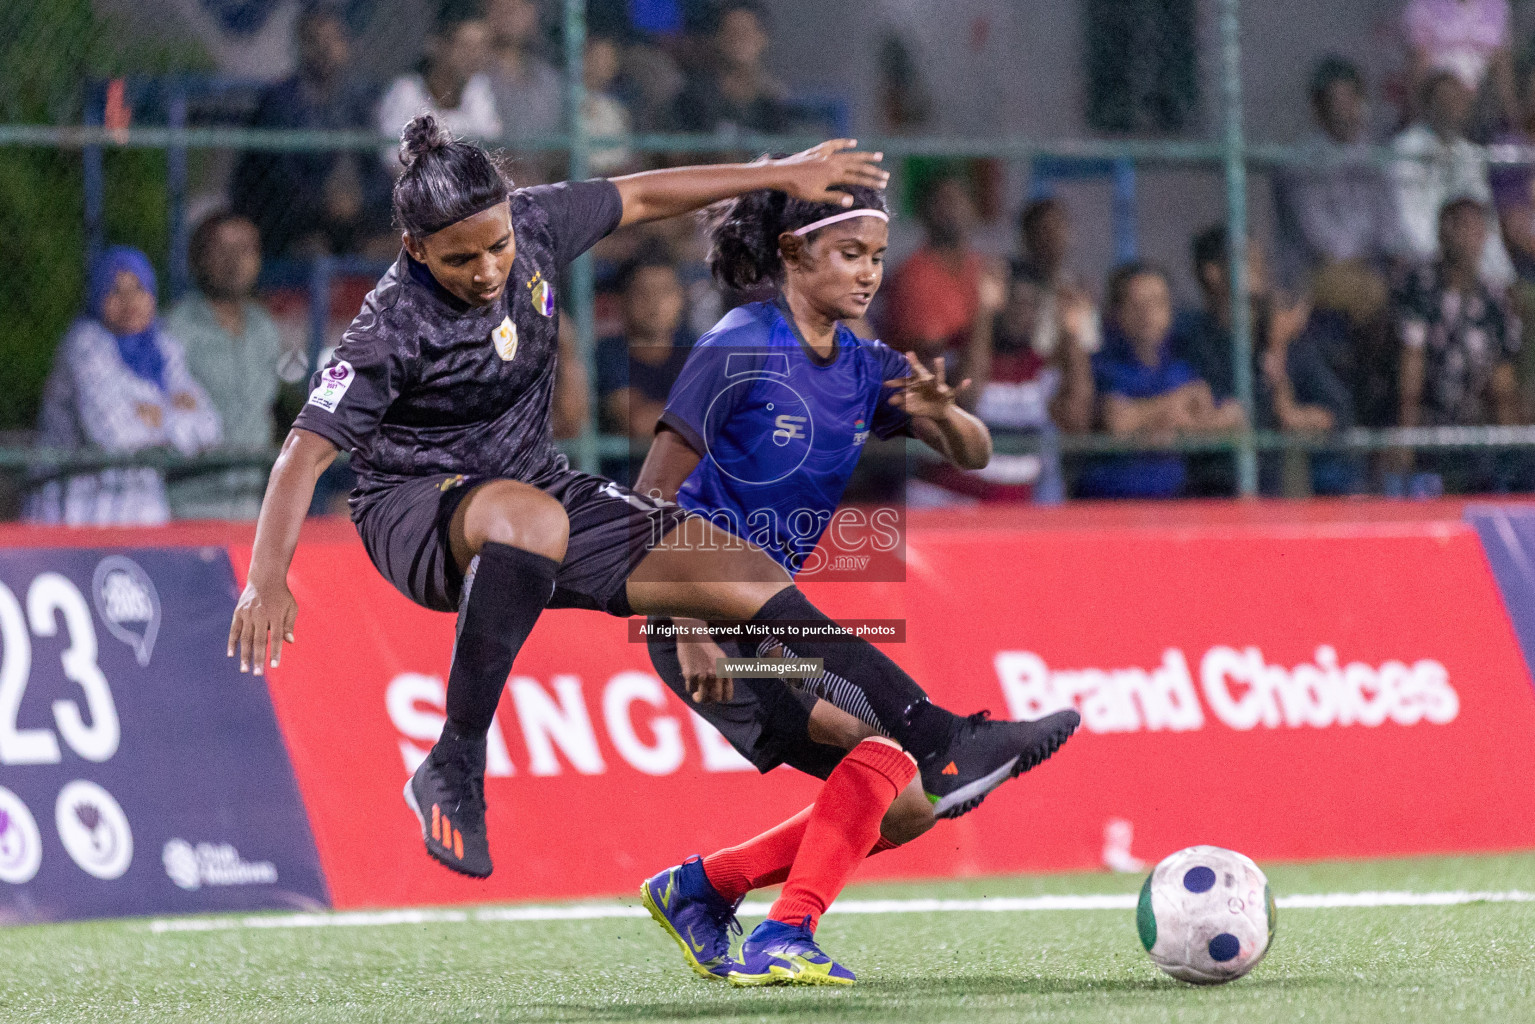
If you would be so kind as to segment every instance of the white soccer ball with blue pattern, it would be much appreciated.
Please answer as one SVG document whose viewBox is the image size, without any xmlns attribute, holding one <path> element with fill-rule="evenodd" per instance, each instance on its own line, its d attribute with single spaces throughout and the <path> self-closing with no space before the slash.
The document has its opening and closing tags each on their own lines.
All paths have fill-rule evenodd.
<svg viewBox="0 0 1535 1024">
<path fill-rule="evenodd" d="M 1214 846 L 1194 846 L 1170 855 L 1158 864 L 1143 884 L 1137 911 L 1137 925 L 1142 944 L 1159 968 L 1178 980 L 1201 985 L 1221 984 L 1245 975 L 1265 957 L 1274 936 L 1276 907 L 1265 875 L 1251 859 L 1239 853 Z"/>
</svg>

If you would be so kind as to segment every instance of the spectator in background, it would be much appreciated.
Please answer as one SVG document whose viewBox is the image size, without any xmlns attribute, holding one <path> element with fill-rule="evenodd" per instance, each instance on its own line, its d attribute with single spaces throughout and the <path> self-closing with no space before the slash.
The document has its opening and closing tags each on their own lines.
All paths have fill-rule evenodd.
<svg viewBox="0 0 1535 1024">
<path fill-rule="evenodd" d="M 1438 71 L 1424 86 L 1424 120 L 1398 135 L 1391 146 L 1401 158 L 1391 167 L 1404 256 L 1417 264 L 1434 261 L 1439 257 L 1439 212 L 1451 198 L 1469 197 L 1486 206 L 1491 198 L 1488 169 L 1480 149 L 1467 139 L 1466 132 L 1473 96 L 1456 73 Z M 1492 287 L 1507 287 L 1514 278 L 1513 269 L 1489 207 L 1489 230 L 1484 232 L 1485 246 L 1479 265 L 1483 279 Z"/>
<path fill-rule="evenodd" d="M 879 42 L 876 59 L 877 79 L 876 92 L 882 132 L 899 135 L 918 134 L 932 122 L 934 108 L 932 94 L 922 63 L 915 55 L 909 39 L 893 28 L 885 32 Z"/>
<path fill-rule="evenodd" d="M 643 250 L 623 267 L 616 282 L 622 298 L 623 334 L 598 341 L 596 364 L 601 427 L 604 433 L 615 433 L 648 442 L 675 382 L 691 350 L 692 338 L 684 325 L 685 294 L 675 265 L 664 249 L 655 244 Z"/>
<path fill-rule="evenodd" d="M 1501 294 L 1478 276 L 1478 258 L 1486 237 L 1487 208 L 1474 198 L 1459 198 L 1448 203 L 1440 213 L 1442 259 L 1412 275 L 1394 299 L 1395 320 L 1402 347 L 1400 374 L 1401 425 L 1405 427 L 1512 425 L 1519 421 L 1518 386 L 1514 363 L 1521 345 L 1519 323 Z M 1439 474 L 1450 491 L 1510 490 L 1517 463 L 1506 456 L 1479 449 L 1468 452 L 1426 452 L 1417 457 L 1420 467 Z M 1410 468 L 1414 459 L 1410 451 L 1401 455 L 1401 469 Z"/>
<path fill-rule="evenodd" d="M 191 236 L 189 257 L 196 288 L 167 314 L 164 327 L 183 345 L 188 369 L 203 386 L 222 423 L 225 446 L 253 449 L 269 447 L 276 441 L 273 409 L 279 386 L 277 367 L 282 347 L 276 323 L 252 294 L 261 266 L 259 235 L 253 222 L 233 213 L 215 213 L 204 219 Z M 171 482 L 168 495 L 175 518 L 255 519 L 259 512 L 267 474 L 256 468 L 235 468 Z"/>
<path fill-rule="evenodd" d="M 1095 388 L 1100 400 L 1100 417 L 1106 431 L 1117 438 L 1170 441 L 1182 435 L 1238 430 L 1246 422 L 1241 407 L 1231 399 L 1216 400 L 1209 385 L 1191 365 L 1171 352 L 1173 313 L 1170 286 L 1163 270 L 1138 262 L 1116 270 L 1108 283 L 1108 321 L 1103 348 L 1092 360 Z M 1175 453 L 1150 453 L 1104 458 L 1087 464 L 1077 482 L 1082 498 L 1169 498 L 1183 495 L 1188 474 L 1183 456 Z"/>
<path fill-rule="evenodd" d="M 674 106 L 685 80 L 677 59 L 683 51 L 697 47 L 697 40 L 687 37 L 687 8 L 697 0 L 679 3 L 674 0 L 589 0 L 586 4 L 588 39 L 599 38 L 613 42 L 618 50 L 618 72 L 615 83 L 606 87 L 622 104 L 635 131 L 667 131 L 672 125 Z"/>
<path fill-rule="evenodd" d="M 1088 304 L 1090 315 L 1073 341 L 1089 355 L 1101 346 L 1101 320 L 1079 277 L 1068 265 L 1072 243 L 1072 231 L 1067 209 L 1060 199 L 1049 197 L 1033 201 L 1024 208 L 1019 217 L 1020 255 L 1013 263 L 1013 279 L 1027 281 L 1042 289 L 1033 343 L 1038 355 L 1048 359 L 1053 355 L 1059 343 L 1061 325 L 1064 321 L 1055 308 L 1070 293 L 1069 302 L 1076 308 L 1084 299 Z M 1074 318 L 1079 310 L 1074 308 L 1070 315 Z"/>
<path fill-rule="evenodd" d="M 622 47 L 620 75 L 612 91 L 620 98 L 635 130 L 642 132 L 671 130 L 674 126 L 675 103 L 685 84 L 686 79 L 676 58 L 656 42 L 640 39 L 631 39 Z"/>
<path fill-rule="evenodd" d="M 1512 304 L 1523 325 L 1535 324 L 1535 169 L 1530 166 L 1500 165 L 1492 168 L 1490 175 L 1494 203 L 1504 241 L 1517 276 L 1511 295 Z M 1535 148 L 1535 59 L 1528 57 L 1521 61 L 1518 79 L 1522 117 L 1510 123 L 1493 140 L 1499 144 Z M 1519 378 L 1521 389 L 1521 420 L 1535 423 L 1535 344 L 1524 344 L 1519 359 Z"/>
<path fill-rule="evenodd" d="M 925 233 L 925 243 L 894 272 L 887 283 L 883 324 L 885 341 L 901 351 L 914 351 L 925 363 L 949 349 L 962 349 L 969 340 L 978 308 L 978 292 L 985 264 L 982 255 L 971 246 L 970 238 L 978 216 L 966 181 L 959 177 L 937 178 L 921 206 L 921 217 Z"/>
<path fill-rule="evenodd" d="M 91 448 L 114 455 L 167 447 L 189 456 L 221 443 L 221 422 L 203 389 L 188 370 L 181 345 L 157 322 L 156 279 L 147 256 L 135 249 L 113 245 L 94 260 L 88 277 L 86 310 L 65 335 L 44 388 L 39 424 L 39 445 L 69 452 Z M 169 518 L 163 474 L 155 468 L 115 468 L 48 481 L 30 494 L 26 517 L 33 522 L 77 525 L 160 524 Z"/>
<path fill-rule="evenodd" d="M 485 0 L 485 17 L 490 35 L 489 78 L 502 128 L 507 138 L 514 140 L 559 133 L 564 128 L 564 79 L 540 52 L 539 11 L 533 0 Z M 541 153 L 522 162 L 536 168 L 533 177 L 552 181 L 557 157 L 548 153 Z"/>
<path fill-rule="evenodd" d="M 1348 319 L 1338 312 L 1315 309 L 1308 300 L 1283 302 L 1272 286 L 1262 248 L 1249 241 L 1246 270 L 1253 339 L 1254 420 L 1259 429 L 1318 433 L 1356 425 L 1355 402 L 1347 381 L 1357 369 Z M 1174 330 L 1172 353 L 1188 362 L 1220 401 L 1234 397 L 1233 306 L 1229 266 L 1229 237 L 1225 224 L 1216 224 L 1194 237 L 1191 262 L 1203 296 L 1203 308 L 1180 316 Z M 1324 453 L 1310 458 L 1308 490 L 1322 494 L 1348 494 L 1358 489 L 1362 473 L 1356 459 Z M 1234 463 L 1229 455 L 1201 455 L 1190 458 L 1193 494 L 1230 494 L 1235 484 Z M 1266 493 L 1282 490 L 1283 459 L 1273 458 L 1260 462 L 1260 484 Z"/>
<path fill-rule="evenodd" d="M 702 72 L 689 76 L 674 106 L 674 120 L 677 130 L 704 132 L 780 132 L 789 130 L 790 118 L 785 103 L 786 89 L 766 72 L 763 61 L 769 42 L 767 9 L 752 0 L 728 0 L 719 7 L 713 31 L 712 48 Z"/>
<path fill-rule="evenodd" d="M 596 138 L 625 136 L 632 130 L 628 111 L 611 89 L 620 71 L 621 51 L 615 39 L 603 36 L 590 36 L 586 45 L 583 66 L 586 94 L 583 112 L 589 135 Z M 613 146 L 594 150 L 589 157 L 590 171 L 597 176 L 618 174 L 633 168 L 633 155 L 627 147 Z"/>
<path fill-rule="evenodd" d="M 580 435 L 587 425 L 590 411 L 588 392 L 587 362 L 579 350 L 575 328 L 570 316 L 560 320 L 558 339 L 558 351 L 551 411 L 551 433 L 556 440 L 572 438 Z"/>
<path fill-rule="evenodd" d="M 1084 433 L 1092 428 L 1094 396 L 1090 355 L 1081 340 L 1097 330 L 1096 311 L 1085 293 L 1071 288 L 1056 290 L 1029 274 L 1010 276 L 990 271 L 982 276 L 974 325 L 959 366 L 959 378 L 971 382 L 960 394 L 960 403 L 983 420 L 993 433 L 1054 436 L 1055 432 Z M 1054 444 L 1043 444 L 1041 454 L 994 454 L 986 468 L 969 472 L 939 463 L 924 477 L 941 487 L 985 501 L 1028 501 L 1045 493 L 1045 500 L 1061 499 L 1061 470 Z M 1047 315 L 1056 319 L 1051 332 L 1057 342 L 1047 358 L 1038 351 L 1039 320 Z"/>
<path fill-rule="evenodd" d="M 488 58 L 489 31 L 483 18 L 463 8 L 449 5 L 441 11 L 426 42 L 426 54 L 418 69 L 399 76 L 387 90 L 378 107 L 377 126 L 381 133 L 396 137 L 414 116 L 431 111 L 448 130 L 458 136 L 494 139 L 502 136 L 503 128 L 489 76 L 484 72 Z M 397 175 L 401 168 L 397 145 L 383 151 L 384 166 Z"/>
<path fill-rule="evenodd" d="M 1455 76 L 1473 97 L 1489 83 L 1499 119 L 1513 116 L 1516 102 L 1510 45 L 1511 33 L 1511 13 L 1509 0 L 1409 0 L 1403 19 L 1408 51 L 1409 95 L 1415 100 L 1422 96 L 1421 88 L 1434 74 L 1449 73 Z"/>
<path fill-rule="evenodd" d="M 356 152 L 312 151 L 304 152 L 252 152 L 243 155 L 235 169 L 230 189 L 235 210 L 257 225 L 268 258 L 306 257 L 321 253 L 356 253 L 390 234 L 389 177 L 373 161 Z M 297 74 L 262 91 L 250 127 L 326 131 L 366 130 L 375 126 L 373 92 L 351 76 L 350 38 L 339 10 L 318 5 L 305 11 L 296 22 Z"/>
<path fill-rule="evenodd" d="M 1279 236 L 1279 257 L 1281 277 L 1288 287 L 1310 287 L 1319 307 L 1346 313 L 1355 324 L 1366 324 L 1385 310 L 1388 296 L 1388 273 L 1390 257 L 1403 249 L 1394 196 L 1386 172 L 1373 161 L 1367 132 L 1368 110 L 1364 79 L 1355 63 L 1331 54 L 1317 63 L 1311 75 L 1310 96 L 1317 129 L 1306 143 L 1324 162 L 1316 166 L 1283 168 L 1275 175 L 1275 197 Z"/>
<path fill-rule="evenodd" d="M 1505 245 L 1519 279 L 1523 281 L 1535 281 L 1535 168 L 1528 165 L 1497 165 L 1489 171 L 1491 192 Z M 1535 146 L 1535 58 L 1521 62 L 1519 82 L 1522 116 L 1507 123 L 1493 139 L 1496 144 L 1525 147 Z"/>
</svg>

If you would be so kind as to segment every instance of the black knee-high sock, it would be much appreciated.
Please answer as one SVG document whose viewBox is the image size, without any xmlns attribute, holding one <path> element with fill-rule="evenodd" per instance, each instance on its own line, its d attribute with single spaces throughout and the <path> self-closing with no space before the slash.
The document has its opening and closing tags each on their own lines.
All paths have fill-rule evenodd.
<svg viewBox="0 0 1535 1024">
<path fill-rule="evenodd" d="M 483 743 L 515 657 L 551 596 L 559 563 L 538 553 L 493 542 L 483 545 L 472 578 L 465 581 L 467 592 L 460 606 L 457 635 L 447 687 L 443 742 Z"/>
<path fill-rule="evenodd" d="M 931 703 L 920 686 L 894 662 L 867 641 L 846 635 L 832 638 L 786 634 L 777 638 L 798 657 L 823 659 L 824 668 L 859 688 L 882 728 L 921 761 L 946 746 L 957 716 Z M 829 624 L 833 621 L 813 606 L 795 586 L 780 591 L 759 610 L 752 621 L 769 625 L 787 622 Z"/>
</svg>

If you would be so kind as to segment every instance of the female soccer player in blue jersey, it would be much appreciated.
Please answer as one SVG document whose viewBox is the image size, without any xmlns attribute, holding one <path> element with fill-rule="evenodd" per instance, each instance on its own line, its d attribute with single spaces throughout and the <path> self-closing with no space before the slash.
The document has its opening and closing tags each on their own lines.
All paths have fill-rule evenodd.
<svg viewBox="0 0 1535 1024">
<path fill-rule="evenodd" d="M 983 468 L 991 457 L 991 437 L 981 421 L 957 405 L 940 356 L 930 369 L 876 341 L 861 340 L 844 323 L 864 316 L 881 282 L 889 223 L 882 193 L 872 187 L 844 186 L 852 206 L 800 199 L 772 189 L 748 193 L 712 210 L 710 267 L 721 283 L 737 290 L 776 284 L 776 297 L 735 308 L 696 345 L 669 399 L 635 489 L 681 507 L 765 549 L 792 575 L 804 566 L 834 513 L 868 437 L 916 436 L 958 468 Z M 1074 710 L 1034 722 L 992 722 L 975 715 L 961 727 L 979 737 L 1013 736 L 1019 756 L 988 773 L 962 772 L 954 761 L 914 759 L 888 739 L 857 678 L 831 668 L 814 679 L 726 678 L 716 671 L 716 658 L 807 654 L 796 638 L 716 642 L 693 635 L 704 623 L 651 620 L 650 654 L 662 677 L 762 772 L 784 763 L 828 781 L 814 806 L 742 845 L 663 871 L 643 885 L 641 898 L 698 973 L 744 985 L 779 983 L 849 984 L 854 976 L 819 950 L 813 936 L 817 920 L 865 856 L 920 836 L 938 818 L 966 813 L 997 785 L 1048 758 L 1078 725 Z M 754 887 L 787 882 L 768 918 L 745 941 L 739 962 L 729 955 L 735 905 Z"/>
<path fill-rule="evenodd" d="M 602 477 L 572 470 L 553 442 L 550 424 L 561 272 L 568 263 L 618 226 L 676 215 L 752 190 L 773 187 L 814 203 L 838 200 L 832 184 L 882 185 L 877 154 L 857 153 L 851 139 L 829 142 L 792 157 L 747 165 L 676 168 L 614 178 L 514 190 L 492 157 L 477 145 L 453 139 L 429 114 L 405 127 L 393 200 L 404 248 L 350 325 L 332 359 L 313 377 L 311 393 L 273 468 L 257 527 L 248 581 L 233 615 L 228 645 L 246 671 L 278 664 L 284 641 L 292 643 L 297 607 L 286 579 L 316 480 L 342 449 L 350 451 L 359 482 L 351 501 L 353 520 L 374 566 L 403 594 L 431 610 L 458 612 L 442 736 L 404 789 L 430 855 L 455 871 L 479 878 L 491 874 L 483 789 L 486 736 L 516 655 L 545 606 L 594 609 L 614 614 L 685 615 L 753 620 L 771 635 L 787 635 L 787 622 L 831 622 L 805 599 L 778 563 L 755 547 L 720 548 L 718 526 L 702 530 L 702 544 L 661 544 L 689 514 L 675 505 L 652 502 Z M 968 731 L 957 717 L 933 705 L 906 673 L 868 643 L 829 642 L 800 645 L 843 677 L 857 679 L 882 728 L 919 759 L 958 766 L 958 777 L 983 776 L 1022 756 L 1009 735 Z"/>
</svg>

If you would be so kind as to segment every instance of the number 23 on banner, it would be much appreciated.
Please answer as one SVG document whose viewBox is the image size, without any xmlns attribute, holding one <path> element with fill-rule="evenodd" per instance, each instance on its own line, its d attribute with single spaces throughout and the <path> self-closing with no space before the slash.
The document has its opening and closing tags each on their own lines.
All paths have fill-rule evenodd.
<svg viewBox="0 0 1535 1024">
<path fill-rule="evenodd" d="M 115 755 L 120 742 L 120 724 L 108 682 L 97 664 L 98 643 L 90 608 L 74 583 L 58 573 L 46 572 L 34 578 L 27 590 L 25 619 L 16 595 L 0 582 L 0 765 L 57 764 L 62 758 L 56 735 L 47 728 L 18 728 L 19 713 L 32 668 L 31 634 L 43 639 L 58 635 L 58 616 L 61 612 L 70 644 L 60 655 L 65 678 L 79 686 L 85 695 L 86 716 L 76 701 L 64 699 L 54 700 L 52 707 L 58 733 L 75 753 L 88 761 L 103 762 Z"/>
</svg>

